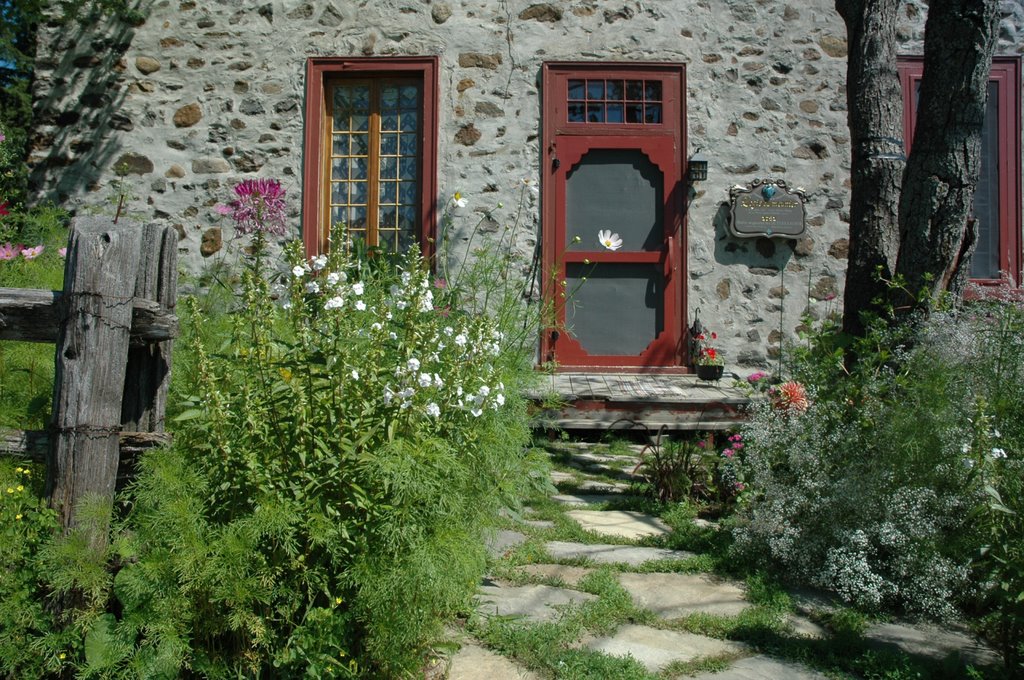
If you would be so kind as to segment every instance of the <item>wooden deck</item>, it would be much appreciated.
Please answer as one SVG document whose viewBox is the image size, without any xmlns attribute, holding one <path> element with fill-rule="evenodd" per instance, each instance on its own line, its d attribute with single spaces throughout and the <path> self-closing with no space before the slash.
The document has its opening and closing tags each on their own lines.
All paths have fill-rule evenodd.
<svg viewBox="0 0 1024 680">
<path fill-rule="evenodd" d="M 612 373 L 572 373 L 566 372 L 540 376 L 536 387 L 526 394 L 535 403 L 534 421 L 537 428 L 582 429 L 642 429 L 644 425 L 651 433 L 663 427 L 669 430 L 720 430 L 733 428 L 744 420 L 744 407 L 752 401 L 745 391 L 732 386 L 733 380 L 728 374 L 719 382 L 699 381 L 695 375 L 675 375 Z"/>
</svg>

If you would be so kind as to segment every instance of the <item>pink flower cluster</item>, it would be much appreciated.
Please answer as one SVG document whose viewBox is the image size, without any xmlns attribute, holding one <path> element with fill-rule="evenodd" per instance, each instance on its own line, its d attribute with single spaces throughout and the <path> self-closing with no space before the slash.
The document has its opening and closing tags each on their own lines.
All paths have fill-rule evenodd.
<svg viewBox="0 0 1024 680">
<path fill-rule="evenodd" d="M 39 245 L 32 247 L 26 247 L 20 244 L 12 244 L 8 242 L 0 246 L 0 261 L 10 261 L 20 256 L 27 260 L 32 260 L 39 256 L 45 249 L 45 245 Z"/>
<path fill-rule="evenodd" d="M 753 373 L 747 377 L 747 382 L 751 385 L 755 385 L 762 380 L 768 377 L 768 373 L 762 371 L 758 371 Z"/>
<path fill-rule="evenodd" d="M 732 435 L 728 438 L 729 443 L 728 447 L 723 450 L 721 455 L 726 458 L 732 459 L 744 446 L 742 435 L 737 433 Z"/>
<path fill-rule="evenodd" d="M 214 210 L 223 215 L 230 215 L 236 223 L 236 231 L 241 234 L 260 232 L 280 236 L 287 236 L 285 192 L 278 180 L 265 178 L 245 179 L 233 188 L 237 198 L 226 205 L 218 205 Z"/>
</svg>

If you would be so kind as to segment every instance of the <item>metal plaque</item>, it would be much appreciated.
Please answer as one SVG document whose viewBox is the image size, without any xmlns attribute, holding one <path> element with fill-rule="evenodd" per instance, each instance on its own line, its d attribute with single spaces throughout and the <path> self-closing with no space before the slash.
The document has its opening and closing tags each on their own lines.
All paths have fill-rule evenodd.
<svg viewBox="0 0 1024 680">
<path fill-rule="evenodd" d="M 758 237 L 800 239 L 805 233 L 805 191 L 800 188 L 790 189 L 782 179 L 756 179 L 746 186 L 736 185 L 730 191 L 731 205 L 729 227 L 730 234 L 735 237 L 744 238 Z"/>
</svg>

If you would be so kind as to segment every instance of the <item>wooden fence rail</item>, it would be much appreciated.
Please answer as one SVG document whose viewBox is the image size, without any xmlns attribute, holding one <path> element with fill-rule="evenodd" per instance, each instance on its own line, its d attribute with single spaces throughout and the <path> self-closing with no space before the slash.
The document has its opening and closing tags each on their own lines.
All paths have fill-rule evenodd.
<svg viewBox="0 0 1024 680">
<path fill-rule="evenodd" d="M 166 442 L 164 419 L 171 364 L 172 339 L 177 335 L 177 320 L 174 314 L 177 283 L 177 234 L 172 228 L 113 222 L 108 218 L 86 217 L 73 220 L 69 241 L 63 291 L 49 291 L 0 288 L 0 339 L 56 343 L 52 417 L 48 431 L 0 431 L 0 454 L 46 461 L 48 501 L 58 512 L 65 531 L 75 525 L 74 510 L 85 497 L 99 496 L 112 502 L 116 481 L 139 449 Z M 98 534 L 92 540 L 105 540 Z"/>
</svg>

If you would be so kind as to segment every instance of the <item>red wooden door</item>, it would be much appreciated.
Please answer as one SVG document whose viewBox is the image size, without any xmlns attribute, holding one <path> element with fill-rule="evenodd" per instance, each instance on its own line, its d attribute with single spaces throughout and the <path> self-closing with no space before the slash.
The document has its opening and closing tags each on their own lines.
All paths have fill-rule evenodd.
<svg viewBox="0 0 1024 680">
<path fill-rule="evenodd" d="M 650 64 L 546 64 L 544 68 L 544 236 L 545 292 L 555 320 L 542 337 L 542 358 L 572 368 L 670 370 L 684 365 L 683 332 L 685 325 L 685 237 L 683 227 L 683 70 L 681 65 Z M 602 243 L 598 236 L 617 235 L 613 242 Z"/>
</svg>

